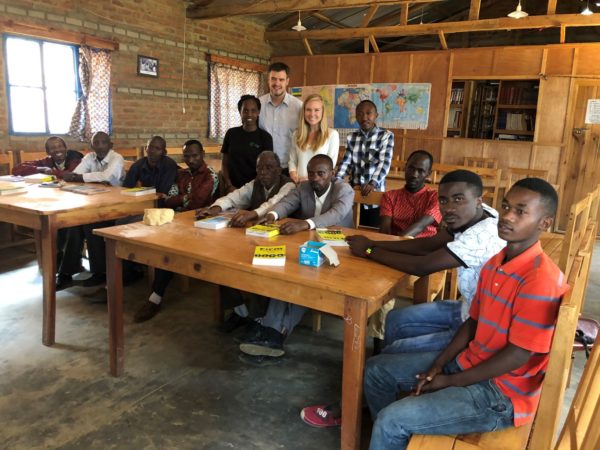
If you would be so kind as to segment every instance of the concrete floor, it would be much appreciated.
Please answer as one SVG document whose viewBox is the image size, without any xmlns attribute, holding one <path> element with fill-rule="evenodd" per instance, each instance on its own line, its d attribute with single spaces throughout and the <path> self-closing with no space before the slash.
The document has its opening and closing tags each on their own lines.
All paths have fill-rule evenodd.
<svg viewBox="0 0 600 450">
<path fill-rule="evenodd" d="M 193 280 L 188 293 L 182 293 L 175 279 L 166 295 L 163 311 L 152 320 L 143 324 L 132 324 L 133 313 L 148 296 L 147 280 L 126 288 L 125 316 L 126 368 L 124 377 L 114 378 L 108 375 L 106 306 L 89 301 L 102 298 L 103 292 L 74 287 L 57 294 L 56 344 L 51 348 L 41 345 L 41 280 L 32 254 L 20 249 L 4 250 L 0 263 L 0 438 L 0 449 L 60 448 L 67 449 L 339 449 L 339 429 L 315 429 L 304 425 L 298 416 L 302 406 L 338 399 L 340 388 L 342 344 L 341 320 L 324 316 L 324 330 L 317 334 L 307 326 L 299 327 L 286 343 L 287 354 L 280 365 L 260 368 L 249 366 L 238 360 L 238 346 L 230 336 L 217 333 L 212 323 L 211 299 L 215 292 L 214 286 Z M 585 312 L 600 320 L 600 244 L 596 249 Z M 573 380 L 578 380 L 584 358 L 578 356 Z M 365 419 L 364 434 L 368 434 L 370 423 Z"/>
</svg>

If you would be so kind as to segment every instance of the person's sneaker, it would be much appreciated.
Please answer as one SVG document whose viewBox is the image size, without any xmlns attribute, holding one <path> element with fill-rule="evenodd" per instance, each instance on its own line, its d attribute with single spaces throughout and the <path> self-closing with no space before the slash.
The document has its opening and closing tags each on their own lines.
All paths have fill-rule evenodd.
<svg viewBox="0 0 600 450">
<path fill-rule="evenodd" d="M 339 402 L 334 404 L 313 406 L 306 407 L 301 410 L 300 416 L 303 421 L 310 426 L 322 428 L 340 426 L 341 424 L 341 411 Z"/>
<path fill-rule="evenodd" d="M 249 318 L 240 316 L 233 311 L 226 320 L 222 323 L 217 326 L 217 331 L 224 333 L 230 333 L 241 326 L 245 325 L 251 321 Z"/>
<path fill-rule="evenodd" d="M 253 339 L 247 341 L 240 344 L 240 351 L 249 355 L 258 356 L 280 357 L 284 355 L 283 343 L 286 337 L 272 328 L 262 326 L 260 335 Z"/>
<path fill-rule="evenodd" d="M 68 287 L 72 286 L 73 284 L 72 276 L 68 274 L 58 273 L 56 276 L 56 291 L 59 291 L 67 288 Z"/>
<path fill-rule="evenodd" d="M 151 302 L 147 300 L 137 311 L 134 316 L 134 323 L 140 323 L 151 319 L 160 311 L 161 305 Z"/>
<path fill-rule="evenodd" d="M 87 287 L 93 287 L 101 285 L 106 283 L 106 274 L 104 273 L 94 273 L 91 277 L 86 279 L 82 282 L 82 286 Z"/>
<path fill-rule="evenodd" d="M 240 353 L 238 359 L 247 364 L 257 367 L 263 367 L 280 364 L 284 359 L 280 357 L 273 357 L 260 355 L 258 356 L 249 355 L 244 353 Z"/>
</svg>

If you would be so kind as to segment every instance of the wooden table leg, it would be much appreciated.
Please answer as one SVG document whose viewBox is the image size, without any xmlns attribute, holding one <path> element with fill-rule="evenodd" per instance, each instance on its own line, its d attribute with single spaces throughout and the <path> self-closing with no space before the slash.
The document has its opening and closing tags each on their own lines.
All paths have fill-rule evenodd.
<svg viewBox="0 0 600 450">
<path fill-rule="evenodd" d="M 414 283 L 413 300 L 413 304 L 425 303 L 428 302 L 430 289 L 430 275 L 426 275 L 418 278 Z"/>
<path fill-rule="evenodd" d="M 122 260 L 116 256 L 116 241 L 107 238 L 106 245 L 107 294 L 109 325 L 109 343 L 110 375 L 117 377 L 122 375 L 124 367 L 124 337 L 123 314 L 123 295 L 122 272 Z"/>
<path fill-rule="evenodd" d="M 341 445 L 342 450 L 359 450 L 362 413 L 363 376 L 365 361 L 365 352 L 367 320 L 367 302 L 356 298 L 347 297 L 345 303 L 344 322 L 344 345 L 342 391 L 342 412 Z"/>
<path fill-rule="evenodd" d="M 42 341 L 45 346 L 52 346 L 55 342 L 56 301 L 56 287 L 55 283 L 56 265 L 56 238 L 57 230 L 54 225 L 54 216 L 43 216 L 41 231 L 35 231 L 35 236 L 41 243 L 41 261 L 43 285 L 43 320 Z"/>
</svg>

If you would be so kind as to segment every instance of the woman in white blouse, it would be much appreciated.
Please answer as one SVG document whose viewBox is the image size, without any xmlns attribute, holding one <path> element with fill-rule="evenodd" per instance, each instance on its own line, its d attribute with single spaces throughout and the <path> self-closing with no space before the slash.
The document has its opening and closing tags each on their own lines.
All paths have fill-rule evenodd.
<svg viewBox="0 0 600 450">
<path fill-rule="evenodd" d="M 292 138 L 292 147 L 290 151 L 289 164 L 289 174 L 293 181 L 297 183 L 308 179 L 307 170 L 307 165 L 310 159 L 317 154 L 325 154 L 332 158 L 335 167 L 337 161 L 339 149 L 339 135 L 336 130 L 328 127 L 323 98 L 317 94 L 312 94 L 305 99 L 303 106 L 303 113 L 300 118 L 299 125 Z"/>
</svg>

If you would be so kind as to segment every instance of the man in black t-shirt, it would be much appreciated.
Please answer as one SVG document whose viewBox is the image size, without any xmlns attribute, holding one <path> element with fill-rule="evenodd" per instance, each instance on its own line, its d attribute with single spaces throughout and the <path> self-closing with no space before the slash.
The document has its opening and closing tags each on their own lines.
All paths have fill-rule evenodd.
<svg viewBox="0 0 600 450">
<path fill-rule="evenodd" d="M 256 178 L 256 166 L 258 155 L 265 150 L 273 151 L 273 141 L 271 135 L 258 127 L 258 122 L 261 105 L 257 97 L 250 95 L 243 95 L 238 103 L 238 108 L 242 121 L 242 126 L 231 128 L 226 132 L 221 151 L 223 156 L 222 165 L 223 182 L 227 193 L 239 188 Z"/>
</svg>

